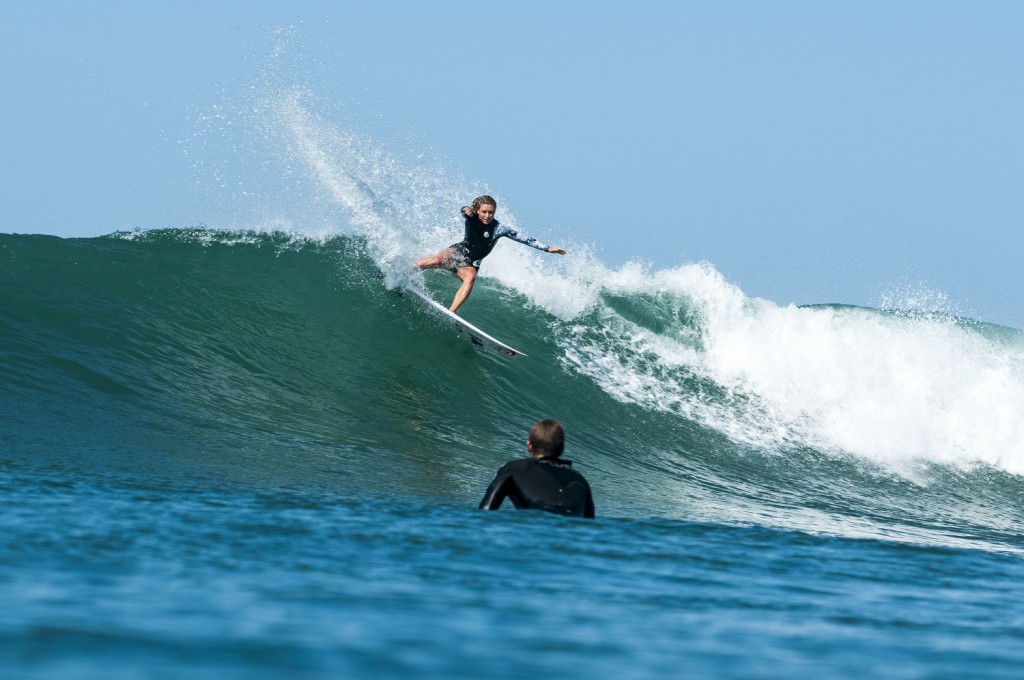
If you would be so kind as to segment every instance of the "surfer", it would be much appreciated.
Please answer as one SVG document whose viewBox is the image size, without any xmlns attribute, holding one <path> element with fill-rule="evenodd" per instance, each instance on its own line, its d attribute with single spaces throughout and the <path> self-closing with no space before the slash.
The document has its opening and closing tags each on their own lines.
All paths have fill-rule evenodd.
<svg viewBox="0 0 1024 680">
<path fill-rule="evenodd" d="M 465 222 L 464 240 L 441 251 L 434 256 L 417 259 L 413 265 L 419 270 L 437 268 L 452 269 L 462 282 L 449 309 L 454 314 L 470 295 L 482 260 L 491 252 L 499 238 L 506 237 L 545 252 L 565 255 L 567 250 L 556 246 L 549 247 L 502 224 L 495 217 L 497 202 L 491 196 L 483 195 L 476 198 L 470 206 L 461 209 Z"/>
<path fill-rule="evenodd" d="M 564 431 L 558 420 L 546 419 L 535 423 L 530 430 L 526 446 L 531 457 L 509 462 L 500 468 L 480 504 L 480 509 L 497 510 L 507 496 L 517 509 L 539 509 L 558 514 L 594 518 L 595 512 L 590 486 L 583 476 L 572 468 L 572 461 L 561 459 L 564 448 Z"/>
</svg>

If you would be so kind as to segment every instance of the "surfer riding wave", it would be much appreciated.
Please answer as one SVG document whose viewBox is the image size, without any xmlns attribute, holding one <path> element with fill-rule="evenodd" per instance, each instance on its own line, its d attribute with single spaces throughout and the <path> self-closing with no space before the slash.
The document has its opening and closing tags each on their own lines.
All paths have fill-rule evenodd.
<svg viewBox="0 0 1024 680">
<path fill-rule="evenodd" d="M 454 314 L 470 295 L 482 260 L 491 252 L 500 238 L 506 237 L 542 251 L 564 255 L 568 251 L 558 246 L 547 246 L 500 223 L 495 217 L 497 202 L 491 196 L 483 195 L 476 198 L 471 205 L 461 209 L 465 222 L 464 239 L 432 256 L 415 260 L 414 265 L 419 270 L 437 268 L 452 269 L 462 282 L 449 309 Z"/>
</svg>

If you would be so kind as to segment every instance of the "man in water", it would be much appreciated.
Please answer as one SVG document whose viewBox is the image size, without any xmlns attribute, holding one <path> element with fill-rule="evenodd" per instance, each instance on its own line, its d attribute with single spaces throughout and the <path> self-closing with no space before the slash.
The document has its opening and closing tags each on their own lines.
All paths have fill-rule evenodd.
<svg viewBox="0 0 1024 680">
<path fill-rule="evenodd" d="M 558 514 L 594 518 L 595 512 L 590 486 L 585 478 L 571 467 L 572 461 L 560 459 L 564 449 L 564 431 L 558 420 L 548 419 L 535 423 L 530 431 L 526 446 L 531 457 L 509 462 L 500 468 L 480 504 L 480 509 L 497 510 L 507 496 L 517 509 L 539 509 Z"/>
<path fill-rule="evenodd" d="M 506 237 L 545 252 L 566 255 L 566 250 L 555 246 L 549 247 L 540 243 L 535 239 L 523 236 L 516 231 L 500 223 L 494 218 L 496 210 L 496 200 L 487 194 L 476 198 L 471 206 L 461 208 L 465 221 L 465 230 L 463 240 L 441 251 L 434 256 L 417 259 L 414 264 L 417 269 L 443 268 L 452 269 L 462 282 L 449 309 L 454 314 L 471 293 L 482 259 L 491 252 L 499 238 Z"/>
</svg>

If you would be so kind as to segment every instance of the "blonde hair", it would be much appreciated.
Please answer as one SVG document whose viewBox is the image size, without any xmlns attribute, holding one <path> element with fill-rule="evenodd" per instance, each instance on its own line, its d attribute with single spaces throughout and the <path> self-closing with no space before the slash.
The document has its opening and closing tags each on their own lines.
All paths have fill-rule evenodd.
<svg viewBox="0 0 1024 680">
<path fill-rule="evenodd" d="M 477 212 L 482 205 L 493 205 L 496 211 L 497 207 L 497 201 L 492 197 L 488 195 L 481 195 L 474 199 L 471 207 L 474 212 Z"/>
</svg>

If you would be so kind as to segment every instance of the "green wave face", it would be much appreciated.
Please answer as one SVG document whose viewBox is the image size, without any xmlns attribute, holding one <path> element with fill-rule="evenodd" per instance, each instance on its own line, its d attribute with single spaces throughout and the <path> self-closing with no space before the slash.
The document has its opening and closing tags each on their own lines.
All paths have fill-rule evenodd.
<svg viewBox="0 0 1024 680">
<path fill-rule="evenodd" d="M 604 516 L 671 517 L 758 524 L 942 544 L 982 544 L 1018 549 L 1024 451 L 1024 343 L 1020 332 L 959 319 L 828 305 L 797 309 L 747 297 L 706 264 L 655 273 L 633 268 L 552 274 L 539 285 L 527 266 L 521 278 L 501 261 L 484 273 L 463 313 L 471 322 L 529 354 L 517 362 L 479 352 L 392 287 L 405 273 L 374 254 L 373 244 L 352 235 L 313 239 L 278 233 L 196 230 L 149 231 L 84 240 L 0 234 L 0 358 L 3 362 L 1 458 L 13 466 L 69 465 L 80 473 L 148 483 L 324 488 L 346 495 L 474 505 L 497 466 L 522 452 L 527 430 L 538 418 L 557 417 L 568 430 L 567 454 L 591 480 Z M 420 281 L 439 301 L 449 300 L 458 283 L 445 272 L 428 272 Z"/>
</svg>

